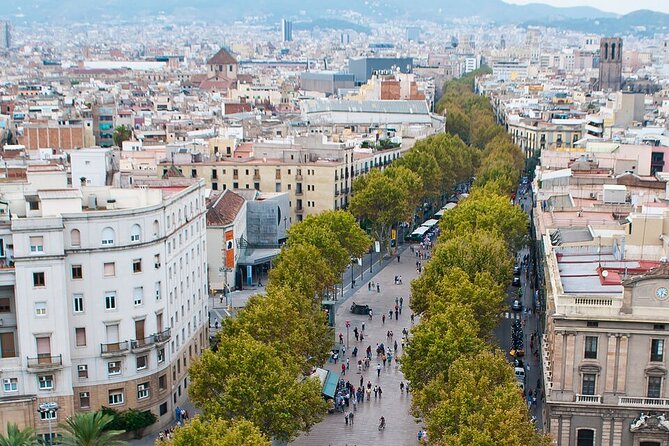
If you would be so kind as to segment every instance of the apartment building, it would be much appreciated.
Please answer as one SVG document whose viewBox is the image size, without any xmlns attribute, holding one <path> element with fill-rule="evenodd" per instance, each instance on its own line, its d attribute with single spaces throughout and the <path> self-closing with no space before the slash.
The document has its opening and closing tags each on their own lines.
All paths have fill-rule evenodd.
<svg viewBox="0 0 669 446">
<path fill-rule="evenodd" d="M 246 152 L 243 158 L 234 158 L 215 161 L 180 163 L 161 163 L 157 173 L 161 177 L 175 172 L 186 177 L 204 179 L 207 187 L 215 191 L 254 189 L 261 192 L 289 192 L 290 222 L 298 222 L 308 215 L 314 215 L 326 210 L 346 208 L 350 200 L 354 178 L 374 168 L 382 168 L 401 156 L 409 148 L 401 147 L 380 151 L 373 151 L 369 149 L 354 149 L 343 144 L 329 144 L 319 149 L 306 149 L 297 145 L 287 145 L 254 144 L 252 152 Z"/>
<path fill-rule="evenodd" d="M 534 119 L 512 119 L 507 122 L 507 130 L 511 136 L 512 141 L 519 146 L 527 158 L 532 157 L 535 151 L 540 150 L 569 149 L 574 147 L 576 143 L 582 138 L 584 125 L 582 120 L 575 119 L 567 120 L 560 120 L 563 122 L 557 123 L 550 122 Z"/>
<path fill-rule="evenodd" d="M 76 412 L 98 410 L 102 405 L 122 410 L 130 408 L 150 410 L 160 418 L 155 427 L 164 425 L 171 419 L 174 407 L 184 400 L 188 383 L 187 367 L 208 343 L 206 235 L 204 181 L 194 181 L 186 188 L 165 183 L 159 188 L 118 189 L 105 186 L 99 187 L 36 189 L 29 181 L 41 182 L 29 175 L 27 184 L 3 184 L 0 193 L 5 208 L 1 211 L 0 240 L 2 263 L 0 270 L 0 364 L 2 386 L 0 390 L 0 418 L 5 422 L 34 427 L 41 436 L 48 436 L 48 415 L 37 412 L 40 403 L 55 402 L 61 407 L 53 416 L 57 422 Z"/>
<path fill-rule="evenodd" d="M 543 157 L 534 187 L 536 203 L 533 212 L 540 255 L 544 262 L 539 274 L 543 304 L 545 311 L 545 329 L 541 344 L 542 390 L 545 395 L 544 426 L 559 446 L 666 446 L 669 442 L 669 424 L 665 418 L 666 408 L 669 404 L 669 388 L 666 384 L 668 360 L 665 347 L 668 340 L 669 302 L 669 269 L 666 261 L 668 250 L 669 208 L 666 204 L 666 178 L 658 173 L 655 178 L 630 173 L 614 174 L 610 169 L 599 169 L 593 160 L 579 159 L 568 169 L 550 170 L 554 162 Z"/>
</svg>

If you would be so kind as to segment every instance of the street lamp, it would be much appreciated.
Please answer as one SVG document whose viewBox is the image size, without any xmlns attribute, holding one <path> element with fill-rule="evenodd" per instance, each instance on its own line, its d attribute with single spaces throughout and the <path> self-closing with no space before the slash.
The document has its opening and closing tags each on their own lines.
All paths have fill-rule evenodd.
<svg viewBox="0 0 669 446">
<path fill-rule="evenodd" d="M 38 408 L 38 412 L 45 415 L 47 419 L 48 423 L 49 433 L 49 445 L 52 446 L 53 444 L 53 435 L 51 421 L 58 409 L 59 409 L 59 405 L 55 402 L 48 402 L 39 404 Z"/>
</svg>

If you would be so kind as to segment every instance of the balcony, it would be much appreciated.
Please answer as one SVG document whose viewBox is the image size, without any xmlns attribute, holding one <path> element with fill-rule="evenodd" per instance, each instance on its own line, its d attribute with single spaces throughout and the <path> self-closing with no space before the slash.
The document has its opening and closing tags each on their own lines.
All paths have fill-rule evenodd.
<svg viewBox="0 0 669 446">
<path fill-rule="evenodd" d="M 631 407 L 644 408 L 669 408 L 669 399 L 656 398 L 636 397 L 619 397 L 619 406 Z"/>
<path fill-rule="evenodd" d="M 301 189 L 297 190 L 296 188 L 295 192 L 295 196 L 302 196 L 303 194 L 303 190 Z"/>
<path fill-rule="evenodd" d="M 51 370 L 58 369 L 62 367 L 62 355 L 52 356 L 44 354 L 38 354 L 38 357 L 27 357 L 27 366 L 29 370 L 38 371 Z"/>
<path fill-rule="evenodd" d="M 576 394 L 575 397 L 575 402 L 579 403 L 588 404 L 601 404 L 601 395 L 586 395 Z"/>
<path fill-rule="evenodd" d="M 122 342 L 113 343 L 105 344 L 101 344 L 101 354 L 104 356 L 115 356 L 124 355 L 128 352 L 129 348 L 129 343 L 127 340 Z"/>
<path fill-rule="evenodd" d="M 171 337 L 171 328 L 167 328 L 169 329 L 164 330 L 161 332 L 153 335 L 154 337 L 154 342 L 157 344 L 163 344 L 167 342 Z"/>
<path fill-rule="evenodd" d="M 339 196 L 340 194 L 341 193 L 337 190 L 335 190 L 334 194 L 335 196 Z"/>
</svg>

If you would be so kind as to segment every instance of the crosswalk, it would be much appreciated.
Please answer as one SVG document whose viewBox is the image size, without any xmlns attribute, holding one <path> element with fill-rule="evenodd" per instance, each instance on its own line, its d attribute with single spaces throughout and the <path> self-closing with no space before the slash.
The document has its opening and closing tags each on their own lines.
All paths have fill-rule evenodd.
<svg viewBox="0 0 669 446">
<path fill-rule="evenodd" d="M 501 318 L 517 320 L 520 320 L 521 318 L 521 313 L 517 312 L 504 312 L 500 314 L 500 316 Z"/>
</svg>

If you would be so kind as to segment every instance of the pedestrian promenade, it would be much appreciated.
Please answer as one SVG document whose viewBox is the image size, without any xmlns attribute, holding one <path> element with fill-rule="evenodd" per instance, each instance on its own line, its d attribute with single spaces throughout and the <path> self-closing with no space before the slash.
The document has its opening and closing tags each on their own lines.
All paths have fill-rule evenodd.
<svg viewBox="0 0 669 446">
<path fill-rule="evenodd" d="M 375 398 L 372 392 L 370 400 L 358 405 L 353 425 L 346 425 L 343 412 L 326 415 L 325 420 L 314 427 L 311 432 L 302 435 L 290 444 L 297 446 L 407 445 L 418 444 L 417 433 L 420 427 L 409 413 L 411 396 L 400 392 L 400 382 L 405 379 L 394 359 L 392 365 L 384 367 L 381 360 L 376 354 L 376 344 L 381 343 L 392 348 L 393 344 L 387 337 L 387 330 L 393 331 L 393 339 L 398 341 L 398 357 L 402 350 L 401 341 L 403 328 L 411 329 L 409 302 L 410 282 L 416 275 L 416 259 L 407 248 L 402 254 L 400 263 L 395 259 L 372 277 L 371 281 L 380 284 L 380 292 L 368 290 L 369 276 L 365 275 L 366 281 L 356 283 L 356 290 L 336 310 L 336 338 L 341 332 L 345 345 L 347 340 L 346 321 L 351 320 L 349 332 L 349 346 L 342 360 L 350 359 L 350 368 L 342 377 L 357 388 L 360 384 L 360 375 L 357 370 L 357 359 L 350 354 L 354 347 L 358 347 L 358 358 L 363 358 L 368 345 L 372 347 L 372 359 L 370 368 L 362 373 L 364 384 L 371 380 L 372 386 L 379 385 L 383 391 L 381 398 Z M 370 305 L 373 310 L 373 320 L 367 316 L 350 314 L 350 307 L 353 302 Z M 395 298 L 404 298 L 402 314 L 395 320 L 394 316 Z M 356 326 L 361 331 L 363 321 L 365 325 L 363 342 L 356 341 L 353 330 Z M 341 375 L 341 362 L 334 364 L 329 361 L 325 368 Z M 380 416 L 385 416 L 387 427 L 382 431 L 377 430 Z M 394 285 L 394 277 L 402 275 L 403 285 Z M 376 364 L 381 363 L 382 371 L 377 379 Z M 388 310 L 393 310 L 393 320 L 388 319 Z M 384 324 L 381 317 L 385 312 L 386 319 Z M 352 403 L 348 410 L 354 410 Z"/>
</svg>

